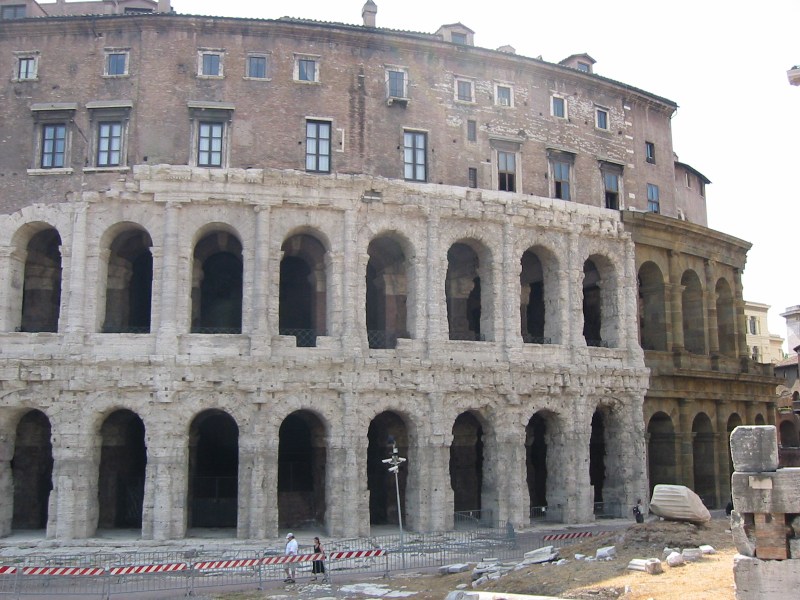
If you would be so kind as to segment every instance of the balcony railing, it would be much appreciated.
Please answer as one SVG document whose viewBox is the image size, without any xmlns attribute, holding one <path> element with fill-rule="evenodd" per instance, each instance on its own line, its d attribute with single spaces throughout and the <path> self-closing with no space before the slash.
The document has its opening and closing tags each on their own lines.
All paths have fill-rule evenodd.
<svg viewBox="0 0 800 600">
<path fill-rule="evenodd" d="M 397 340 L 402 338 L 406 339 L 411 337 L 407 332 L 398 332 L 378 330 L 368 330 L 367 334 L 369 346 L 372 349 L 393 349 L 397 347 Z"/>
<path fill-rule="evenodd" d="M 206 334 L 241 334 L 241 326 L 237 327 L 213 327 L 193 326 L 191 329 L 191 333 Z"/>
</svg>

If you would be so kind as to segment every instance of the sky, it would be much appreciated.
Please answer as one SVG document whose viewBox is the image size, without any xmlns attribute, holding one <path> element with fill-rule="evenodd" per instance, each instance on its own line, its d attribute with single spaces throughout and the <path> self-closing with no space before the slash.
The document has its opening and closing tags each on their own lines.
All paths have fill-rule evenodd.
<svg viewBox="0 0 800 600">
<path fill-rule="evenodd" d="M 712 181 L 707 188 L 708 222 L 711 228 L 753 243 L 743 275 L 744 299 L 770 305 L 769 332 L 786 338 L 786 324 L 780 315 L 787 307 L 800 304 L 800 270 L 797 265 L 800 218 L 800 187 L 790 183 L 800 172 L 800 86 L 790 86 L 785 72 L 800 61 L 800 42 L 796 32 L 800 17 L 799 0 L 746 1 L 660 0 L 572 0 L 568 3 L 536 0 L 498 0 L 467 3 L 444 0 L 374 0 L 378 7 L 377 27 L 431 33 L 444 24 L 460 22 L 475 31 L 475 45 L 494 49 L 510 43 L 518 54 L 556 62 L 572 54 L 588 52 L 596 61 L 594 72 L 677 102 L 679 107 L 672 121 L 673 147 L 681 162 L 688 163 Z M 361 10 L 366 0 L 171 0 L 174 11 L 187 14 L 275 19 L 284 16 L 361 25 Z"/>
</svg>

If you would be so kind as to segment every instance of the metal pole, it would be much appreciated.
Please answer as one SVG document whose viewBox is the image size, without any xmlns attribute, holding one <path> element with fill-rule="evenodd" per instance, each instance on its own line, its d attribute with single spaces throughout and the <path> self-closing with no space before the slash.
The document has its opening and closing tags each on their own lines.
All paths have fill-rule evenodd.
<svg viewBox="0 0 800 600">
<path fill-rule="evenodd" d="M 404 534 L 401 507 L 401 503 L 399 489 L 398 471 L 396 469 L 394 473 L 396 485 L 396 490 L 398 513 L 398 517 L 400 533 L 400 544 L 402 565 L 402 569 L 405 571 L 406 566 L 405 561 Z M 393 456 L 396 456 L 396 448 L 393 453 Z"/>
</svg>

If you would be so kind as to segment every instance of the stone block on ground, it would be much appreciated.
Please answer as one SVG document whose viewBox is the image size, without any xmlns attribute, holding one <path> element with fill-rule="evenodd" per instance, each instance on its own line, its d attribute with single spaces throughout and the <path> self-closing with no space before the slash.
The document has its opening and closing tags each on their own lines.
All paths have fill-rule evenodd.
<svg viewBox="0 0 800 600">
<path fill-rule="evenodd" d="M 778 469 L 778 458 L 777 435 L 776 427 L 771 425 L 759 426 L 748 426 L 737 426 L 730 435 L 730 442 L 731 454 L 735 471 L 753 473 L 774 471 Z"/>
<path fill-rule="evenodd" d="M 707 555 L 716 554 L 716 550 L 713 546 L 709 545 L 700 545 L 699 548 L 704 555 L 709 554 Z"/>
<path fill-rule="evenodd" d="M 596 551 L 595 558 L 599 560 L 602 559 L 609 560 L 617 557 L 617 551 L 615 546 L 609 546 L 600 548 Z"/>
<path fill-rule="evenodd" d="M 455 564 L 447 565 L 440 567 L 439 572 L 445 574 L 465 572 L 470 569 L 470 565 L 465 563 L 459 563 Z"/>
<path fill-rule="evenodd" d="M 705 523 L 711 520 L 711 515 L 698 495 L 686 486 L 678 485 L 659 484 L 655 486 L 650 504 L 650 511 L 655 514 L 667 520 L 680 521 L 685 521 L 693 523 Z"/>
<path fill-rule="evenodd" d="M 673 551 L 666 558 L 667 564 L 671 567 L 675 567 L 680 566 L 686 564 L 681 553 Z"/>
<path fill-rule="evenodd" d="M 553 561 L 559 559 L 559 554 L 558 549 L 551 546 L 548 546 L 524 553 L 524 564 L 536 564 Z"/>
<path fill-rule="evenodd" d="M 735 509 L 741 514 L 748 513 L 784 513 L 789 514 L 800 513 L 800 467 L 786 467 L 775 472 L 751 473 L 743 473 L 735 472 L 731 478 L 731 486 Z"/>
<path fill-rule="evenodd" d="M 794 596 L 800 588 L 800 569 L 797 561 L 791 560 L 778 561 L 774 560 L 765 561 L 754 558 L 737 555 L 734 559 L 734 578 L 737 600 L 786 600 Z"/>
<path fill-rule="evenodd" d="M 663 568 L 660 560 L 655 558 L 650 558 L 648 559 L 632 559 L 629 563 L 627 567 L 628 570 L 635 570 L 649 573 L 650 574 L 659 574 L 663 572 Z"/>
<path fill-rule="evenodd" d="M 703 555 L 702 551 L 698 548 L 684 548 L 681 554 L 684 560 L 688 562 L 693 562 L 698 561 L 702 559 Z"/>
</svg>

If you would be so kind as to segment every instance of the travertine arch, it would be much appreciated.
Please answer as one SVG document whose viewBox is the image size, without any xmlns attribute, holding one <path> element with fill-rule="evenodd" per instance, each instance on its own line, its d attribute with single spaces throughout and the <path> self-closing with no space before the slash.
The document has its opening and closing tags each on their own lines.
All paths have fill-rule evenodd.
<svg viewBox="0 0 800 600">
<path fill-rule="evenodd" d="M 544 337 L 546 341 L 557 344 L 561 343 L 564 336 L 560 312 L 561 308 L 560 299 L 563 295 L 564 278 L 560 277 L 563 268 L 561 259 L 547 246 L 535 243 L 521 253 L 519 282 L 521 331 L 524 341 L 528 335 L 533 338 Z"/>
<path fill-rule="evenodd" d="M 732 357 L 736 357 L 736 330 L 735 323 L 736 319 L 735 304 L 731 286 L 726 278 L 722 277 L 717 280 L 715 288 L 717 332 L 720 353 Z"/>
<path fill-rule="evenodd" d="M 667 347 L 669 318 L 666 309 L 666 290 L 664 274 L 656 263 L 652 261 L 645 261 L 638 270 L 638 321 L 641 347 L 645 350 L 667 351 Z"/>
<path fill-rule="evenodd" d="M 226 224 L 212 223 L 202 228 L 198 233 L 193 249 L 191 299 L 191 331 L 203 333 L 241 333 L 244 311 L 244 267 L 245 257 L 243 245 L 237 232 Z"/>
<path fill-rule="evenodd" d="M 583 262 L 583 335 L 587 342 L 595 343 L 600 342 L 606 343 L 611 347 L 615 347 L 619 344 L 622 327 L 620 322 L 622 296 L 620 288 L 619 272 L 614 260 L 603 254 L 595 253 L 588 256 Z"/>
<path fill-rule="evenodd" d="M 665 412 L 657 411 L 647 421 L 648 453 L 649 485 L 649 491 L 651 494 L 656 484 L 679 484 L 676 456 L 676 428 L 673 418 Z"/>
<path fill-rule="evenodd" d="M 495 266 L 491 249 L 475 238 L 460 238 L 447 248 L 447 269 L 444 283 L 450 340 L 493 340 L 495 336 L 495 328 L 494 299 L 497 292 L 495 284 Z"/>
<path fill-rule="evenodd" d="M 396 344 L 396 337 L 406 337 L 410 335 L 409 321 L 413 320 L 417 283 L 414 279 L 413 261 L 409 259 L 409 252 L 413 253 L 413 248 L 406 238 L 393 231 L 387 231 L 372 237 L 367 248 L 368 259 L 365 276 L 365 317 L 369 340 L 369 346 L 375 348 L 393 348 Z"/>
<path fill-rule="evenodd" d="M 700 277 L 693 269 L 688 269 L 683 272 L 680 283 L 683 289 L 681 297 L 683 321 L 684 346 L 688 352 L 696 354 L 705 354 L 707 350 L 706 339 L 706 312 L 704 300 L 704 289 Z"/>
</svg>

